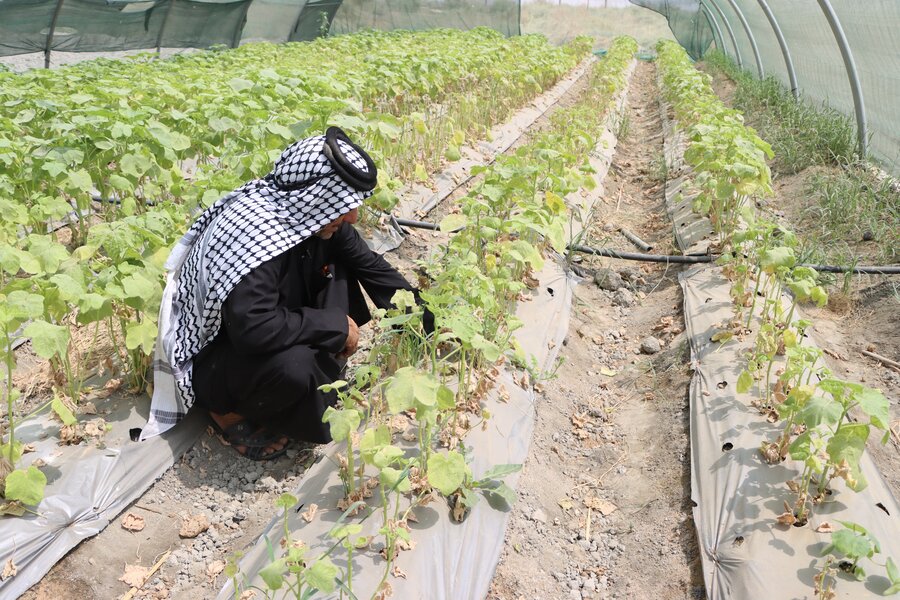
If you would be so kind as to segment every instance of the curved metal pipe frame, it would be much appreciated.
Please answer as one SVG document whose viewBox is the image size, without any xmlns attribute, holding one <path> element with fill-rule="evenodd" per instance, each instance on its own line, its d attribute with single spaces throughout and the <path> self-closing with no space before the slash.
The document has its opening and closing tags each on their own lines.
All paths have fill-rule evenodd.
<svg viewBox="0 0 900 600">
<path fill-rule="evenodd" d="M 748 37 L 757 65 L 759 78 L 764 80 L 765 76 L 764 69 L 756 40 L 750 27 L 742 11 L 736 1 L 737 0 L 727 0 L 738 17 Z"/>
<path fill-rule="evenodd" d="M 58 0 L 51 18 L 51 22 L 49 23 L 44 52 L 45 56 L 44 65 L 44 69 L 49 69 L 51 58 L 51 48 L 57 22 L 62 6 L 64 0 Z"/>
<path fill-rule="evenodd" d="M 720 51 L 727 54 L 727 49 L 724 44 L 724 39 L 720 28 L 713 14 L 708 9 L 705 4 L 701 3 L 700 7 L 712 29 L 718 46 Z"/>
<path fill-rule="evenodd" d="M 839 46 L 852 91 L 858 129 L 858 140 L 860 157 L 865 159 L 867 152 L 867 121 L 862 89 L 860 83 L 853 55 L 841 24 L 829 1 L 830 0 L 817 0 L 824 14 Z"/>
<path fill-rule="evenodd" d="M 766 0 L 757 0 L 760 6 L 768 20 L 775 34 L 784 58 L 785 64 L 789 79 L 792 94 L 796 100 L 799 100 L 799 88 L 793 63 L 789 48 L 783 34 L 779 24 L 774 14 L 771 10 Z"/>
<path fill-rule="evenodd" d="M 735 50 L 735 55 L 738 66 L 743 68 L 743 62 L 733 29 L 724 13 L 718 5 L 715 0 L 701 0 L 701 4 L 706 3 L 711 4 L 725 24 L 728 33 Z"/>
</svg>

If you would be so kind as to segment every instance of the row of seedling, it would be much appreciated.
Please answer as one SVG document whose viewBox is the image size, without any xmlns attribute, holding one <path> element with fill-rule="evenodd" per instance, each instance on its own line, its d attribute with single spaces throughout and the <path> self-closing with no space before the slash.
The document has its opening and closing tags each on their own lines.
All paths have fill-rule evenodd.
<svg viewBox="0 0 900 600">
<path fill-rule="evenodd" d="M 815 505 L 828 500 L 840 478 L 850 490 L 859 492 L 867 486 L 859 465 L 872 429 L 884 431 L 883 444 L 889 437 L 888 401 L 881 391 L 835 377 L 822 363 L 822 351 L 804 342 L 811 321 L 794 317 L 799 302 L 811 301 L 822 307 L 829 299 L 814 269 L 797 264 L 795 236 L 783 226 L 756 216 L 751 199 L 773 193 L 767 160 L 772 158 L 771 148 L 744 124 L 740 112 L 725 107 L 711 88 L 709 76 L 695 69 L 683 49 L 671 42 L 660 42 L 657 47 L 664 91 L 689 142 L 683 158 L 693 169 L 693 182 L 699 192 L 694 202 L 694 210 L 709 217 L 717 234 L 723 272 L 730 281 L 735 317 L 712 338 L 719 343 L 745 338 L 755 330 L 755 338 L 737 382 L 738 394 L 759 390 L 753 404 L 770 423 L 781 423 L 781 430 L 774 439 L 763 441 L 759 451 L 765 463 L 778 464 L 789 458 L 800 463 L 800 475 L 786 482 L 794 498 L 777 521 L 783 525 L 805 526 Z M 835 532 L 826 553 L 842 554 L 844 562 L 829 558 L 816 585 L 820 598 L 828 598 L 833 589 L 832 563 L 838 563 L 860 580 L 866 577 L 859 559 L 870 558 L 880 551 L 874 536 L 858 524 L 847 522 L 842 530 Z M 900 574 L 889 557 L 886 570 L 891 582 L 889 593 L 900 591 Z"/>
</svg>

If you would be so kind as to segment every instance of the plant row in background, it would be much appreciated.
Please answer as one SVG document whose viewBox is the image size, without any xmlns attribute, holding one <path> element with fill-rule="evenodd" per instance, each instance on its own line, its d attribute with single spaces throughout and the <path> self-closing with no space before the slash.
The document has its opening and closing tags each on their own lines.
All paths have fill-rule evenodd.
<svg viewBox="0 0 900 600">
<path fill-rule="evenodd" d="M 93 61 L 54 71 L 0 74 L 0 233 L 0 344 L 8 431 L 0 452 L 0 481 L 21 457 L 22 446 L 15 438 L 15 409 L 18 392 L 11 383 L 16 358 L 11 346 L 17 337 L 28 336 L 36 353 L 50 361 L 54 380 L 54 409 L 73 427 L 70 407 L 80 399 L 90 357 L 79 355 L 72 340 L 76 329 L 94 339 L 110 337 L 131 389 L 143 390 L 157 333 L 156 321 L 164 283 L 163 265 L 169 250 L 189 225 L 194 212 L 246 179 L 264 174 L 287 143 L 333 124 L 341 125 L 365 147 L 372 148 L 384 177 L 375 201 L 377 208 L 389 209 L 398 175 L 412 164 L 418 172 L 434 165 L 453 145 L 481 132 L 560 77 L 588 53 L 590 45 L 581 39 L 559 50 L 537 36 L 506 39 L 491 30 L 367 33 L 286 46 L 248 45 L 237 50 L 194 54 L 167 61 Z M 0 512 L 14 514 L 35 503 L 41 472 L 29 468 L 29 494 L 16 492 L 20 471 L 7 477 Z M 68 229 L 51 232 L 54 219 L 68 223 Z M 91 196 L 98 193 L 106 202 L 92 203 Z"/>
<path fill-rule="evenodd" d="M 395 309 L 381 315 L 371 355 L 350 381 L 333 384 L 340 398 L 338 407 L 328 409 L 324 417 L 335 440 L 347 443 L 337 460 L 345 494 L 337 508 L 345 511 L 329 534 L 333 545 L 323 554 L 310 558 L 308 545 L 292 537 L 287 517 L 299 500 L 286 494 L 279 502 L 284 511 L 284 553 L 259 571 L 267 596 L 286 593 L 303 599 L 317 592 L 354 594 L 353 554 L 359 552 L 380 553 L 384 559 L 384 572 L 373 597 L 387 597 L 398 552 L 410 548 L 408 520 L 416 507 L 443 498 L 453 518 L 462 521 L 483 493 L 512 505 L 516 493 L 501 480 L 521 465 L 496 465 L 482 473 L 473 473 L 465 435 L 474 428 L 486 426 L 491 417 L 485 394 L 496 382 L 499 364 L 509 360 L 525 369 L 523 382 L 540 375 L 512 337 L 522 323 L 515 318 L 515 303 L 535 285 L 534 273 L 542 268 L 545 253 L 566 250 L 565 227 L 570 216 L 562 197 L 594 182 L 587 158 L 603 132 L 605 113 L 615 94 L 625 83 L 625 73 L 638 45 L 630 38 L 619 38 L 592 71 L 588 88 L 574 106 L 553 113 L 548 127 L 523 146 L 481 171 L 482 181 L 460 201 L 460 211 L 442 219 L 442 231 L 460 231 L 420 264 L 422 308 L 408 291 L 394 296 Z M 361 536 L 363 519 L 380 519 L 379 540 Z M 238 598 L 246 585 L 234 561 L 227 567 Z M 434 332 L 427 335 L 423 323 L 424 307 L 434 316 Z M 379 500 L 374 507 L 365 501 L 373 495 Z M 497 383 L 500 398 L 508 393 Z"/>
<path fill-rule="evenodd" d="M 803 342 L 811 321 L 793 318 L 798 302 L 811 301 L 824 306 L 828 298 L 814 269 L 798 265 L 796 254 L 797 238 L 782 226 L 756 216 L 751 199 L 772 193 L 767 158 L 772 158 L 771 148 L 743 123 L 741 112 L 725 107 L 712 90 L 709 76 L 696 69 L 682 48 L 674 43 L 660 42 L 657 47 L 664 91 L 689 142 L 683 158 L 693 169 L 693 181 L 700 193 L 694 201 L 694 210 L 709 217 L 718 236 L 724 273 L 730 280 L 735 317 L 712 340 L 724 343 L 736 337 L 742 339 L 755 328 L 756 338 L 737 383 L 737 393 L 759 390 L 753 404 L 771 423 L 781 423 L 781 433 L 761 445 L 760 454 L 767 463 L 778 464 L 790 457 L 801 465 L 801 474 L 786 483 L 795 497 L 778 520 L 782 525 L 805 525 L 814 506 L 826 500 L 836 479 L 843 479 L 847 488 L 859 492 L 867 486 L 859 465 L 872 428 L 889 432 L 888 401 L 880 391 L 834 377 L 821 363 L 822 351 Z M 835 532 L 828 550 L 846 557 L 845 568 L 859 579 L 866 578 L 860 559 L 879 552 L 876 539 L 858 524 L 845 523 L 845 529 Z M 817 585 L 817 594 L 826 599 L 835 579 L 828 575 L 833 559 L 827 561 Z M 887 571 L 892 584 L 889 593 L 900 591 L 900 574 L 889 557 Z M 784 302 L 785 291 L 790 291 L 793 301 Z"/>
<path fill-rule="evenodd" d="M 809 201 L 794 220 L 800 243 L 798 254 L 804 262 L 851 265 L 864 260 L 861 255 L 868 255 L 880 264 L 895 264 L 900 258 L 900 187 L 893 178 L 883 176 L 872 166 L 857 162 L 857 140 L 851 119 L 824 104 L 817 106 L 805 99 L 795 100 L 792 94 L 773 75 L 761 80 L 741 69 L 726 54 L 716 51 L 704 56 L 705 68 L 714 73 L 725 75 L 735 83 L 732 103 L 772 146 L 775 155 L 771 163 L 778 174 L 788 175 L 811 169 L 798 175 Z M 848 274 L 844 280 L 844 294 L 849 294 L 853 275 Z"/>
</svg>

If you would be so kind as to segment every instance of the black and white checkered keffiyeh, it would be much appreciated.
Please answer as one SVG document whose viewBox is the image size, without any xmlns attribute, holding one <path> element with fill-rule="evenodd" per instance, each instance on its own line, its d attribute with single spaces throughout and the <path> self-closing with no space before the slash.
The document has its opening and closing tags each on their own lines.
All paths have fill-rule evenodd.
<svg viewBox="0 0 900 600">
<path fill-rule="evenodd" d="M 357 190 L 338 175 L 325 153 L 325 136 L 317 136 L 296 142 L 285 150 L 266 177 L 249 182 L 220 199 L 203 212 L 173 249 L 166 264 L 168 275 L 159 316 L 159 329 L 154 360 L 154 386 L 149 421 L 140 434 L 142 440 L 162 433 L 184 418 L 195 399 L 192 387 L 193 357 L 220 332 L 222 304 L 242 277 L 259 265 L 276 257 L 310 237 L 327 225 L 360 205 L 373 192 Z M 354 167 L 368 173 L 366 159 L 348 143 L 337 140 L 344 155 Z"/>
</svg>

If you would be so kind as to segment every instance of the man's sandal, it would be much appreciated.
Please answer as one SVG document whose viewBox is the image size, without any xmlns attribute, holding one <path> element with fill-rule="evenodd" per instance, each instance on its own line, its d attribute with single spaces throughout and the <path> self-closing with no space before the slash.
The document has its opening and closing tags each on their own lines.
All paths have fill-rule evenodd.
<svg viewBox="0 0 900 600">
<path fill-rule="evenodd" d="M 263 461 L 276 458 L 285 454 L 287 446 L 266 453 L 267 449 L 280 442 L 284 435 L 273 433 L 258 427 L 248 421 L 244 420 L 224 428 L 211 419 L 214 428 L 225 442 L 233 446 L 242 446 L 246 449 L 242 452 L 238 451 L 240 455 L 255 461 Z"/>
</svg>

